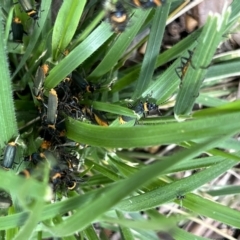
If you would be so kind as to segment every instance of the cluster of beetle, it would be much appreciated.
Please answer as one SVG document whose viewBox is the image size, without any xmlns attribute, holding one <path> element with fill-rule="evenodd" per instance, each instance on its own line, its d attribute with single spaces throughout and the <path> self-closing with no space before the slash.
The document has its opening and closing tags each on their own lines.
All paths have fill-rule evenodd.
<svg viewBox="0 0 240 240">
<path fill-rule="evenodd" d="M 102 126 L 109 126 L 108 122 L 101 113 L 85 105 L 80 104 L 79 101 L 85 94 L 92 94 L 101 87 L 88 82 L 76 71 L 62 81 L 61 81 L 59 85 L 49 91 L 44 90 L 44 81 L 48 72 L 48 64 L 44 64 L 38 67 L 35 77 L 32 91 L 34 96 L 38 103 L 39 115 L 41 123 L 39 133 L 43 140 L 39 150 L 24 158 L 24 162 L 29 162 L 29 167 L 18 174 L 28 177 L 31 175 L 31 171 L 43 163 L 47 163 L 50 168 L 50 176 L 49 180 L 53 187 L 54 192 L 59 188 L 66 188 L 71 190 L 75 188 L 80 179 L 75 176 L 79 164 L 79 160 L 72 149 L 77 146 L 77 143 L 69 140 L 65 135 L 65 118 L 68 116 L 77 120 L 85 121 Z M 18 138 L 14 141 L 9 142 L 4 152 L 2 166 L 6 171 L 13 167 L 17 149 Z M 145 116 L 154 110 L 158 111 L 158 107 L 156 104 L 146 101 L 140 102 L 131 108 L 140 116 Z M 131 120 L 135 120 L 137 119 L 125 116 L 120 116 L 119 119 L 120 123 L 123 124 Z"/>
<path fill-rule="evenodd" d="M 65 135 L 65 118 L 68 116 L 77 120 L 85 121 L 102 126 L 109 126 L 108 122 L 101 113 L 90 107 L 80 104 L 79 101 L 84 94 L 91 94 L 100 89 L 100 85 L 95 85 L 86 81 L 76 70 L 68 76 L 56 87 L 50 91 L 44 90 L 44 82 L 45 78 L 48 73 L 48 65 L 44 64 L 38 67 L 35 75 L 32 92 L 38 103 L 40 122 L 40 136 L 44 139 L 37 153 L 35 152 L 24 158 L 24 162 L 29 163 L 28 167 L 18 174 L 29 177 L 31 172 L 43 163 L 47 163 L 50 168 L 50 174 L 49 181 L 53 186 L 54 191 L 61 187 L 66 188 L 71 190 L 75 188 L 80 179 L 75 176 L 79 163 L 77 156 L 72 150 L 77 144 L 69 140 Z M 17 139 L 8 143 L 3 156 L 2 167 L 7 170 L 13 167 L 17 149 Z M 20 19 L 15 17 L 12 23 L 12 29 L 13 41 L 19 43 L 23 43 L 23 35 L 28 33 L 24 29 Z M 159 110 L 156 104 L 146 101 L 137 104 L 131 107 L 137 115 L 144 116 L 153 110 Z M 32 7 L 28 0 L 19 0 L 21 7 L 34 21 L 38 21 L 38 10 Z M 110 14 L 106 14 L 111 23 L 115 15 L 118 19 L 119 11 L 121 15 L 127 14 L 120 1 L 113 5 Z M 137 119 L 125 116 L 119 118 L 120 123 L 123 124 L 131 120 Z M 135 6 L 139 6 L 140 2 L 145 9 L 148 5 L 143 1 L 134 1 Z M 124 30 L 121 26 L 127 24 L 120 21 L 117 28 L 113 28 L 113 30 Z M 156 5 L 159 1 L 152 2 L 152 7 Z M 116 12 L 113 11 L 116 6 Z"/>
<path fill-rule="evenodd" d="M 48 71 L 48 66 L 45 64 L 38 67 L 34 81 L 33 93 L 40 104 L 39 109 L 39 113 L 41 121 L 41 136 L 44 140 L 41 148 L 44 152 L 35 153 L 25 158 L 25 161 L 32 161 L 35 165 L 44 158 L 47 152 L 49 155 L 49 150 L 53 151 L 57 153 L 57 158 L 63 167 L 62 168 L 54 166 L 51 170 L 50 175 L 50 181 L 55 188 L 60 185 L 64 185 L 69 189 L 73 189 L 76 185 L 77 180 L 73 176 L 72 171 L 76 168 L 78 161 L 75 155 L 71 154 L 71 146 L 76 146 L 76 143 L 67 139 L 65 135 L 65 117 L 68 116 L 77 120 L 85 121 L 105 127 L 109 125 L 108 122 L 101 113 L 85 105 L 79 104 L 79 99 L 82 99 L 85 94 L 89 95 L 100 89 L 100 85 L 95 85 L 86 81 L 77 71 L 75 71 L 61 82 L 58 86 L 48 92 L 48 98 L 44 94 L 44 88 L 43 86 L 44 80 Z M 158 106 L 156 104 L 146 101 L 137 103 L 132 109 L 140 116 L 149 114 L 151 111 L 158 110 Z M 123 124 L 131 120 L 136 120 L 133 118 L 125 116 L 121 116 L 119 119 L 120 123 Z"/>
<path fill-rule="evenodd" d="M 37 166 L 39 162 L 45 161 L 47 159 L 56 159 L 58 160 L 49 162 L 50 167 L 50 182 L 52 183 L 54 191 L 55 190 L 60 187 L 67 188 L 71 190 L 75 188 L 79 179 L 73 174 L 77 172 L 79 161 L 76 154 L 73 150 L 78 144 L 70 140 L 66 137 L 65 122 L 65 118 L 68 116 L 77 120 L 85 121 L 98 124 L 102 126 L 108 126 L 107 121 L 103 119 L 97 111 L 79 103 L 79 100 L 86 94 L 92 94 L 99 86 L 87 82 L 79 73 L 75 71 L 64 79 L 59 85 L 49 91 L 44 89 L 44 82 L 45 78 L 48 73 L 48 64 L 44 64 L 38 67 L 35 77 L 33 87 L 33 93 L 38 102 L 39 115 L 41 123 L 40 126 L 40 135 L 44 140 L 41 145 L 39 152 L 31 154 L 30 156 L 25 157 L 24 161 L 28 161 Z M 28 175 L 28 170 L 23 172 L 23 174 Z"/>
<path fill-rule="evenodd" d="M 85 94 L 92 94 L 101 87 L 88 82 L 76 71 L 75 71 L 65 79 L 55 88 L 50 90 L 47 97 L 44 96 L 42 84 L 47 73 L 46 70 L 47 68 L 45 64 L 38 68 L 34 82 L 33 93 L 40 103 L 40 111 L 39 111 L 41 122 L 41 136 L 44 140 L 41 148 L 44 152 L 35 153 L 25 158 L 25 161 L 32 161 L 35 165 L 40 161 L 46 158 L 46 152 L 48 155 L 50 150 L 57 154 L 58 164 L 50 169 L 50 182 L 53 184 L 54 190 L 59 186 L 64 186 L 71 190 L 75 188 L 76 184 L 80 180 L 74 177 L 73 172 L 79 162 L 75 155 L 71 153 L 71 147 L 77 144 L 67 139 L 65 135 L 65 127 L 64 125 L 65 117 L 68 116 L 77 120 L 84 121 L 106 127 L 109 125 L 108 122 L 101 113 L 85 105 L 80 104 L 79 101 Z M 153 111 L 157 111 L 159 114 L 158 106 L 151 102 L 145 101 L 141 101 L 132 108 L 138 116 L 145 116 Z M 118 121 L 122 124 L 132 120 L 136 120 L 137 119 L 125 116 L 120 116 Z"/>
<path fill-rule="evenodd" d="M 90 107 L 79 103 L 85 94 L 92 94 L 100 89 L 101 85 L 95 85 L 86 81 L 77 71 L 74 71 L 68 76 L 56 87 L 48 91 L 44 90 L 44 82 L 45 78 L 48 73 L 48 65 L 44 64 L 38 67 L 35 77 L 32 91 L 34 96 L 38 101 L 39 115 L 41 123 L 40 137 L 44 138 L 39 151 L 25 157 L 23 161 L 29 162 L 34 168 L 27 168 L 18 174 L 28 177 L 33 169 L 37 167 L 40 163 L 47 162 L 50 167 L 50 183 L 52 183 L 55 192 L 60 186 L 71 190 L 75 188 L 80 179 L 75 176 L 79 163 L 79 159 L 72 149 L 78 145 L 66 138 L 65 119 L 68 116 L 77 120 L 85 121 L 105 127 L 109 125 L 107 120 L 101 113 Z M 120 0 L 114 3 L 110 0 L 106 0 L 103 7 L 106 11 L 106 16 L 112 27 L 115 32 L 123 32 L 126 28 L 129 17 L 124 4 Z M 14 141 L 10 141 L 7 145 L 3 154 L 2 167 L 7 170 L 13 167 L 16 154 L 18 137 Z M 129 107 L 139 116 L 146 116 L 152 112 L 159 113 L 158 105 L 149 101 L 140 101 L 135 105 Z M 12 23 L 13 42 L 23 43 L 23 35 L 28 33 L 24 31 L 23 26 L 19 18 L 15 17 Z M 166 1 L 160 0 L 133 0 L 127 3 L 134 7 L 148 8 L 161 6 Z M 33 8 L 28 0 L 18 0 L 23 9 L 34 21 L 38 21 L 38 10 Z M 176 72 L 180 79 L 182 80 L 191 61 L 192 53 L 193 52 L 189 51 L 189 58 L 181 58 L 181 67 L 177 68 Z M 118 121 L 122 124 L 132 120 L 137 120 L 135 118 L 124 116 L 120 116 Z M 51 161 L 48 159 L 56 159 Z"/>
</svg>

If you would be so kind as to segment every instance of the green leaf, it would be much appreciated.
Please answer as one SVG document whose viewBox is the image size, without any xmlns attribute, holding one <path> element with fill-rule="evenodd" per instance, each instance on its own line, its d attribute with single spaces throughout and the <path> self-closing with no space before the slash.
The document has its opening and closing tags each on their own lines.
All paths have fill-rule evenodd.
<svg viewBox="0 0 240 240">
<path fill-rule="evenodd" d="M 87 238 L 88 239 L 95 240 L 99 240 L 97 233 L 96 234 L 95 230 L 93 226 L 91 226 L 87 227 L 84 231 L 84 233 Z"/>
<path fill-rule="evenodd" d="M 149 220 L 132 220 L 120 218 L 120 219 L 113 218 L 106 216 L 101 217 L 101 219 L 105 221 L 118 223 L 123 226 L 125 226 L 124 229 L 124 230 L 128 228 L 125 227 L 130 227 L 135 229 L 139 229 L 158 230 L 163 230 L 167 231 L 171 230 L 174 231 L 177 218 L 175 217 L 171 217 L 167 218 L 163 216 L 159 215 L 158 217 L 152 218 Z M 134 239 L 132 233 L 130 236 L 129 232 L 129 228 L 127 233 L 127 231 L 125 231 L 127 237 L 128 236 L 131 238 L 126 237 L 121 239 Z M 122 213 L 119 211 L 118 211 L 118 212 Z M 161 224 L 158 223 L 161 222 Z M 132 234 L 132 238 L 131 236 Z"/>
<path fill-rule="evenodd" d="M 47 226 L 48 231 L 49 231 L 56 236 L 61 236 L 68 235 L 72 234 L 77 231 L 80 231 L 90 224 L 91 222 L 110 208 L 112 207 L 123 198 L 136 189 L 140 186 L 147 183 L 152 179 L 158 176 L 160 172 L 166 169 L 171 165 L 175 164 L 181 159 L 192 158 L 198 154 L 206 148 L 210 148 L 214 147 L 217 143 L 222 141 L 226 137 L 213 140 L 211 140 L 192 148 L 191 150 L 186 150 L 176 154 L 172 157 L 171 161 L 161 161 L 149 166 L 134 174 L 129 178 L 125 180 L 120 181 L 116 184 L 111 185 L 103 189 L 96 195 L 92 196 L 92 200 L 87 202 L 83 208 L 77 210 L 72 216 L 68 218 L 69 221 L 64 222 L 55 227 Z M 214 172 L 211 167 L 212 172 L 208 171 L 208 179 L 212 179 L 220 174 L 227 168 L 233 166 L 235 162 L 229 161 L 227 163 L 220 166 L 214 168 Z M 128 201 L 124 204 L 133 208 L 136 205 Z M 121 204 L 117 207 L 121 210 L 125 206 Z M 187 186 L 181 186 L 184 188 Z M 154 198 L 150 199 L 154 201 Z M 142 207 L 146 206 L 146 204 Z"/>
<path fill-rule="evenodd" d="M 216 110 L 213 114 L 219 114 L 218 121 L 216 121 L 215 115 L 209 115 L 202 118 L 196 118 L 190 121 L 179 123 L 172 123 L 155 125 L 128 127 L 123 128 L 117 127 L 104 127 L 92 125 L 71 119 L 66 123 L 67 131 L 67 136 L 72 140 L 94 146 L 111 147 L 120 147 L 127 148 L 145 146 L 149 146 L 170 143 L 178 143 L 184 141 L 209 137 L 218 137 L 233 131 L 238 133 L 240 126 L 240 122 L 237 120 L 240 118 L 240 114 L 239 110 L 235 110 L 235 112 L 227 113 L 223 110 Z M 223 129 L 222 126 L 226 126 Z M 233 124 L 228 124 L 230 122 Z"/>
<path fill-rule="evenodd" d="M 104 44 L 104 43 L 112 34 L 108 29 L 107 23 L 103 23 L 94 31 L 80 44 L 73 50 L 56 66 L 50 71 L 48 76 L 45 81 L 45 87 L 48 89 L 54 88 L 58 83 L 62 80 L 82 63 L 90 56 L 100 47 Z"/>
<path fill-rule="evenodd" d="M 211 190 L 207 192 L 209 194 L 213 196 L 218 196 L 236 194 L 240 194 L 240 190 L 239 186 L 223 186 L 225 187 L 219 186 L 220 187 L 215 186 L 215 188 L 219 188 L 215 190 Z"/>
<path fill-rule="evenodd" d="M 231 160 L 226 160 L 222 162 L 208 168 L 189 177 L 184 178 L 180 180 L 175 181 L 151 191 L 142 194 L 137 196 L 127 198 L 126 200 L 122 200 L 117 206 L 117 209 L 124 211 L 140 211 L 153 208 L 167 202 L 175 200 L 179 196 L 186 196 L 183 200 L 182 199 L 184 207 L 189 208 L 194 212 L 198 212 L 202 215 L 201 208 L 197 211 L 197 207 L 193 210 L 190 206 L 196 203 L 197 206 L 198 201 L 189 197 L 193 195 L 187 193 L 192 191 L 198 188 L 208 182 L 216 178 L 232 167 L 237 163 Z M 239 226 L 240 221 L 234 223 L 232 220 L 232 215 L 226 220 L 230 224 L 234 226 Z M 208 206 L 207 204 L 203 214 L 212 218 L 216 219 L 212 214 L 210 215 L 205 211 Z M 234 215 L 240 215 L 237 211 L 232 210 Z M 174 158 L 177 158 L 177 156 L 173 156 L 170 161 L 174 161 Z M 223 214 L 223 210 L 220 209 L 219 215 Z M 188 201 L 184 201 L 188 199 Z"/>
<path fill-rule="evenodd" d="M 41 3 L 41 7 L 45 10 L 41 13 L 41 17 L 38 22 L 39 24 L 39 28 L 35 23 L 35 27 L 33 33 L 32 33 L 30 41 L 27 47 L 24 55 L 17 67 L 17 68 L 13 74 L 12 78 L 14 78 L 22 67 L 23 67 L 26 62 L 30 57 L 31 56 L 33 51 L 36 46 L 38 40 L 43 29 L 45 23 L 47 19 L 48 14 L 51 6 L 51 1 L 47 0 L 43 0 Z M 33 21 L 32 19 L 31 21 Z"/>
<path fill-rule="evenodd" d="M 139 76 L 136 85 L 134 93 L 132 97 L 132 99 L 138 99 L 142 94 L 149 84 L 149 82 L 152 78 L 152 77 L 155 67 L 156 62 L 160 48 L 165 28 L 163 26 L 164 26 L 167 19 L 170 6 L 170 4 L 164 4 L 164 6 L 157 8 L 153 21 L 150 33 L 149 39 L 147 43 L 147 47 L 146 51 Z M 162 26 L 159 26 L 160 22 Z"/>
<path fill-rule="evenodd" d="M 218 203 L 201 197 L 197 195 L 190 194 L 185 197 L 187 198 L 183 200 L 183 206 L 194 212 L 216 220 L 231 226 L 238 228 L 240 227 L 240 215 L 239 211 L 230 208 L 230 207 L 222 205 Z M 229 167 L 231 161 L 228 161 Z"/>
<path fill-rule="evenodd" d="M 108 178 L 112 180 L 117 181 L 122 178 L 119 176 L 113 171 L 103 166 L 101 166 L 101 165 L 87 159 L 86 160 L 86 164 L 89 166 L 94 165 L 94 170 L 101 172 L 101 174 L 102 174 Z"/>
<path fill-rule="evenodd" d="M 12 90 L 12 84 L 10 76 L 10 72 L 8 62 L 6 50 L 6 41 L 7 40 L 2 37 L 1 36 L 0 43 L 0 72 L 1 76 L 0 87 L 0 127 L 0 147 L 2 148 L 5 144 L 7 142 L 14 139 L 12 138 L 17 135 L 17 125 L 14 107 L 13 101 Z M 3 28 L 3 20 L 1 16 L 0 17 L 0 31 L 2 35 L 4 31 Z"/>
<path fill-rule="evenodd" d="M 130 229 L 129 228 L 129 227 L 122 226 L 121 228 L 120 226 L 121 238 L 124 239 L 129 240 L 133 240 L 135 239 L 133 234 L 132 234 Z M 124 214 L 120 211 L 116 211 L 117 215 L 120 220 L 124 220 Z"/>
<path fill-rule="evenodd" d="M 94 101 L 92 102 L 88 101 L 89 105 L 92 105 L 93 108 L 100 111 L 106 111 L 104 112 L 114 113 L 118 115 L 118 116 L 121 115 L 132 117 L 136 118 L 136 115 L 133 110 L 125 107 L 119 106 L 118 104 L 114 104 L 103 102 Z"/>
<path fill-rule="evenodd" d="M 81 17 L 84 7 L 86 3 L 86 0 L 78 1 L 79 0 L 75 0 L 71 1 L 64 1 L 62 4 L 57 16 L 53 30 L 52 41 L 52 52 L 53 60 L 56 60 L 59 54 L 60 53 L 64 52 L 65 49 L 70 42 L 78 26 L 79 21 Z"/>
<path fill-rule="evenodd" d="M 121 57 L 136 35 L 146 19 L 149 13 L 149 11 L 136 10 L 135 13 L 131 19 L 135 19 L 134 20 L 135 23 L 130 26 L 126 30 L 126 31 L 120 34 L 113 43 L 113 44 L 100 63 L 90 75 L 89 77 L 92 78 L 96 79 L 100 77 L 112 69 L 116 64 L 120 57 Z"/>
<path fill-rule="evenodd" d="M 195 100 L 199 94 L 199 90 L 205 77 L 206 73 L 206 69 L 209 65 L 218 46 L 222 39 L 223 34 L 226 29 L 227 23 L 229 19 L 230 9 L 224 12 L 221 16 L 217 13 L 214 17 L 210 15 L 204 27 L 198 40 L 199 43 L 194 50 L 188 66 L 184 74 L 178 95 L 177 94 L 176 104 L 174 108 L 175 116 L 179 121 L 185 119 L 184 115 L 185 116 L 189 115 L 192 110 Z"/>
</svg>

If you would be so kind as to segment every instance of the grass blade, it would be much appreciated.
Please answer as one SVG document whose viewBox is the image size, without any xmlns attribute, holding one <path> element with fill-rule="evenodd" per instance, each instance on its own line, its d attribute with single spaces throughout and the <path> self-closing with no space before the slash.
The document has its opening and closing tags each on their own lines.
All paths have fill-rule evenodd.
<svg viewBox="0 0 240 240">
<path fill-rule="evenodd" d="M 83 10 L 86 3 L 86 0 L 78 1 L 79 0 L 75 0 L 71 1 L 64 1 L 62 4 L 56 19 L 56 24 L 54 25 L 52 39 L 52 52 L 53 60 L 57 60 L 59 53 L 62 53 L 70 42 L 75 32 L 79 22 Z"/>
<path fill-rule="evenodd" d="M 164 4 L 164 5 L 156 10 L 151 29 L 146 51 L 142 65 L 139 78 L 138 79 L 136 84 L 135 91 L 132 98 L 134 99 L 138 99 L 142 94 L 149 84 L 150 79 L 152 79 L 153 74 L 155 67 L 156 62 L 161 44 L 165 28 L 163 27 L 165 25 L 167 18 L 170 6 L 170 4 Z M 162 26 L 159 26 L 159 22 L 162 25 Z"/>
</svg>

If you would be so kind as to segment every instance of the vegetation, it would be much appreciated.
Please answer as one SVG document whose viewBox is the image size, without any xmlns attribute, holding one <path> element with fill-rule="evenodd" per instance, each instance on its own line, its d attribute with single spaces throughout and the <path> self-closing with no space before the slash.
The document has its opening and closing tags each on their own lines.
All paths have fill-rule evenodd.
<svg viewBox="0 0 240 240">
<path fill-rule="evenodd" d="M 175 239 L 205 239 L 180 228 L 185 222 L 193 221 L 204 224 L 199 216 L 212 219 L 234 228 L 240 228 L 240 213 L 223 201 L 223 196 L 231 198 L 233 202 L 238 200 L 239 188 L 233 186 L 215 187 L 210 184 L 238 164 L 240 146 L 236 137 L 240 128 L 240 101 L 235 101 L 231 94 L 236 93 L 236 85 L 225 85 L 225 78 L 239 76 L 240 72 L 238 51 L 227 53 L 222 56 L 214 55 L 218 46 L 234 29 L 240 15 L 240 2 L 236 0 L 220 14 L 210 15 L 205 25 L 192 33 L 169 49 L 159 52 L 168 17 L 183 1 L 169 0 L 159 8 L 141 9 L 129 7 L 128 13 L 130 18 L 125 31 L 121 33 L 112 32 L 108 21 L 103 21 L 105 12 L 98 0 L 64 1 L 54 22 L 51 18 L 51 0 L 42 0 L 38 10 L 39 20 L 30 19 L 20 4 L 0 0 L 2 8 L 0 31 L 2 35 L 0 42 L 0 71 L 1 75 L 0 88 L 0 147 L 3 155 L 7 144 L 20 135 L 16 142 L 17 152 L 13 169 L 0 169 L 1 207 L 6 199 L 12 199 L 12 205 L 1 209 L 0 226 L 1 236 L 6 239 L 41 239 L 55 237 L 66 239 L 109 239 L 108 233 L 120 233 L 122 239 L 159 239 L 159 232 L 171 235 Z M 96 125 L 90 117 L 62 114 L 67 139 L 81 144 L 70 149 L 79 157 L 78 171 L 74 170 L 77 186 L 74 190 L 70 190 L 64 185 L 54 190 L 49 182 L 51 171 L 47 163 L 37 167 L 23 159 L 38 150 L 44 138 L 38 133 L 42 122 L 38 108 L 40 104 L 32 91 L 37 70 L 44 62 L 49 65 L 50 70 L 44 81 L 43 98 L 46 99 L 50 90 L 56 87 L 75 70 L 97 88 L 92 92 L 83 91 L 78 97 L 79 105 L 92 109 L 108 122 L 109 126 Z M 27 35 L 23 34 L 23 43 L 14 41 L 11 31 L 13 20 L 16 16 L 20 18 Z M 148 40 L 143 61 L 126 66 L 125 62 L 129 59 L 133 51 Z M 136 112 L 136 105 L 150 103 L 158 105 L 162 115 L 148 116 L 148 110 Z M 141 42 L 131 45 L 137 34 L 150 27 L 151 31 Z M 17 174 L 26 168 L 31 168 L 33 177 L 25 178 Z M 162 208 L 179 205 L 180 209 L 169 216 Z M 120 123 L 119 116 L 129 117 L 133 120 L 124 124 Z M 192 172 L 188 177 L 180 177 L 179 172 Z M 211 226 L 212 230 L 225 237 L 223 233 Z M 180 79 L 175 70 L 180 67 Z M 158 146 L 158 152 L 152 152 L 154 146 Z M 161 154 L 159 149 L 164 150 L 167 154 Z M 52 153 L 57 148 L 51 148 Z"/>
</svg>

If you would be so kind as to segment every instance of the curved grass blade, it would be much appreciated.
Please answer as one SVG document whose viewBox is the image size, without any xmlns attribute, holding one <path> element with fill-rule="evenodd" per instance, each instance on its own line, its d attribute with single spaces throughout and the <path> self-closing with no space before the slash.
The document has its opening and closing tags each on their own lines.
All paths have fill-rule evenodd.
<svg viewBox="0 0 240 240">
<path fill-rule="evenodd" d="M 210 114 L 208 117 L 196 119 L 190 121 L 179 123 L 178 122 L 158 125 L 139 126 L 136 130 L 136 127 L 128 127 L 124 128 L 116 127 L 107 128 L 88 124 L 71 119 L 66 124 L 68 138 L 78 142 L 100 147 L 119 147 L 128 148 L 135 147 L 156 145 L 170 143 L 175 143 L 208 137 L 217 137 L 232 131 L 238 132 L 240 127 L 240 122 L 237 120 L 240 119 L 240 112 L 236 110 L 232 110 L 232 113 L 227 113 L 223 110 L 215 111 L 219 113 L 218 121 L 216 121 L 216 117 Z M 228 124 L 230 122 L 233 124 Z"/>
</svg>

